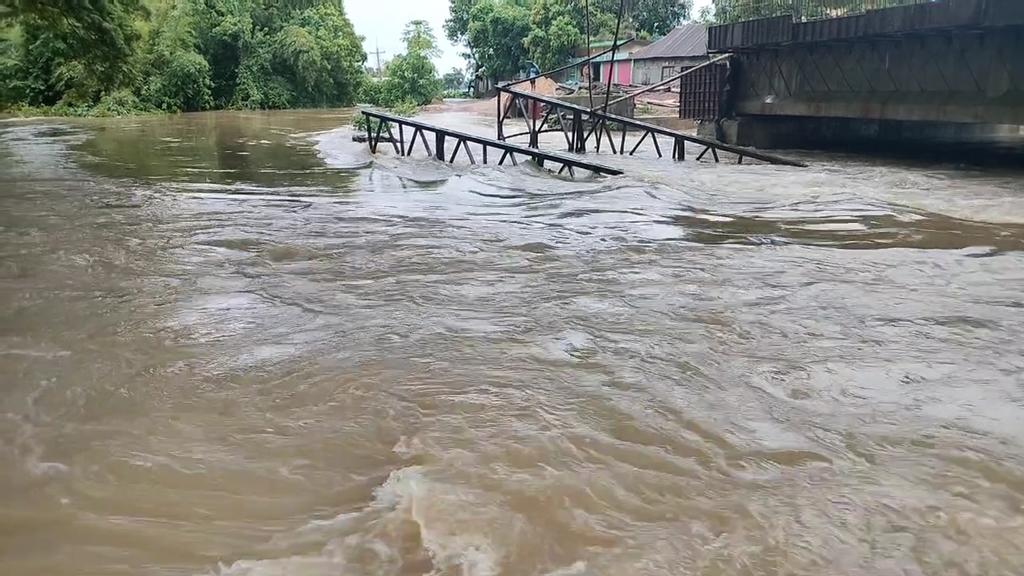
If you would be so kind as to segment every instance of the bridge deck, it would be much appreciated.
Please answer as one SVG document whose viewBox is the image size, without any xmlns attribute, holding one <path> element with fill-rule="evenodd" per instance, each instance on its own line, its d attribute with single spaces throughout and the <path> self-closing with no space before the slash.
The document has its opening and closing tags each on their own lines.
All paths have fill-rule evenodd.
<svg viewBox="0 0 1024 576">
<path fill-rule="evenodd" d="M 387 132 L 395 152 L 403 156 L 410 156 L 418 140 L 427 153 L 439 160 L 453 163 L 460 150 L 464 151 L 471 164 L 476 164 L 476 159 L 468 143 L 473 143 L 483 147 L 483 164 L 488 163 L 488 150 L 493 148 L 502 152 L 498 165 L 502 165 L 507 159 L 517 165 L 516 153 L 530 158 L 543 167 L 546 161 L 562 165 L 559 173 L 567 170 L 573 177 L 577 168 L 604 175 L 619 175 L 624 173 L 619 169 L 588 161 L 564 154 L 543 151 L 538 149 L 445 128 L 411 119 L 375 110 L 361 110 L 365 117 L 378 120 L 376 131 L 368 122 L 367 127 L 367 140 L 372 153 L 376 153 L 383 131 Z M 456 141 L 450 156 L 445 155 L 448 138 Z M 434 150 L 430 148 L 424 132 L 434 133 Z M 405 128 L 411 128 L 413 131 L 406 147 Z M 397 140 L 391 128 L 392 122 L 400 128 Z"/>
</svg>

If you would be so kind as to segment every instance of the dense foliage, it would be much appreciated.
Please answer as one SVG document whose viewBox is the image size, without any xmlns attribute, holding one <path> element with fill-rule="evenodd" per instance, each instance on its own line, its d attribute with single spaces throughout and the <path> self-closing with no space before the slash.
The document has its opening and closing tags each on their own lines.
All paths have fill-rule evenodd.
<svg viewBox="0 0 1024 576">
<path fill-rule="evenodd" d="M 449 15 L 444 27 L 446 35 L 452 42 L 467 47 L 466 57 L 483 73 L 494 80 L 507 79 L 522 71 L 532 62 L 542 69 L 552 69 L 568 62 L 586 40 L 588 15 L 592 39 L 612 39 L 621 0 L 450 0 Z M 630 36 L 655 37 L 666 33 L 690 15 L 691 0 L 630 0 L 622 2 L 623 18 L 619 38 Z"/>
<path fill-rule="evenodd" d="M 407 24 L 402 36 L 406 46 L 406 52 L 395 56 L 386 66 L 384 70 L 385 78 L 372 80 L 367 84 L 359 99 L 363 102 L 390 108 L 417 106 L 427 104 L 442 94 L 442 82 L 432 61 L 440 52 L 432 29 L 428 23 L 422 20 L 414 20 Z"/>
<path fill-rule="evenodd" d="M 689 14 L 690 5 L 681 3 L 677 0 L 634 0 L 630 14 L 630 22 L 634 29 L 643 33 L 655 36 L 665 35 L 670 31 Z"/>
<path fill-rule="evenodd" d="M 463 70 L 459 68 L 453 68 L 442 76 L 442 85 L 444 90 L 450 92 L 455 92 L 461 90 L 466 81 L 466 77 Z"/>
<path fill-rule="evenodd" d="M 539 0 L 534 3 L 530 20 L 532 28 L 524 40 L 524 44 L 528 50 L 534 62 L 542 69 L 552 69 L 564 63 L 565 59 L 584 41 L 583 32 L 578 25 L 582 13 L 575 12 L 572 6 L 563 0 Z"/>
<path fill-rule="evenodd" d="M 225 107 L 268 108 L 351 105 L 365 80 L 363 49 L 340 0 L 6 0 L 0 17 L 0 108 L 47 107 L 58 113 L 122 114 L 140 110 L 191 111 Z"/>
<path fill-rule="evenodd" d="M 509 78 L 524 68 L 527 58 L 525 40 L 531 29 L 530 13 L 527 8 L 511 1 L 501 0 L 480 0 L 470 11 L 466 40 L 473 50 L 477 62 L 494 78 Z"/>
</svg>

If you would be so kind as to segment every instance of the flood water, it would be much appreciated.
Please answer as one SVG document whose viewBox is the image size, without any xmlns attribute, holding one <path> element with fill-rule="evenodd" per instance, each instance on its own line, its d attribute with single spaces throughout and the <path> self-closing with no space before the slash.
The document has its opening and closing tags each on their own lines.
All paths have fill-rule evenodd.
<svg viewBox="0 0 1024 576">
<path fill-rule="evenodd" d="M 216 113 L 94 121 L 12 121 L 0 123 L 0 573 L 5 576 L 118 575 L 467 575 L 944 575 L 1024 575 L 1024 173 L 800 153 L 810 168 L 717 164 L 600 156 L 600 161 L 625 167 L 626 176 L 568 181 L 529 166 L 445 166 L 420 158 L 372 157 L 349 137 L 347 112 Z M 488 132 L 487 120 L 449 113 L 433 121 Z"/>
</svg>

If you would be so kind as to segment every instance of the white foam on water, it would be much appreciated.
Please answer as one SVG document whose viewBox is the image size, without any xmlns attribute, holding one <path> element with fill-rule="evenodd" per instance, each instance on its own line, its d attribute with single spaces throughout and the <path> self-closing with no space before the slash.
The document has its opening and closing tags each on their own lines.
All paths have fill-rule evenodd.
<svg viewBox="0 0 1024 576">
<path fill-rule="evenodd" d="M 70 472 L 70 467 L 60 462 L 43 460 L 44 449 L 36 437 L 36 427 L 28 417 L 11 413 L 0 414 L 0 424 L 9 424 L 14 427 L 10 443 L 6 443 L 0 437 L 0 466 L 10 466 L 10 470 L 34 480 L 45 480 L 64 476 Z M 39 394 L 48 386 L 49 382 L 45 381 L 27 399 L 27 410 L 36 420 L 43 421 L 34 404 Z M 4 428 L 0 428 L 1 434 Z"/>
<path fill-rule="evenodd" d="M 342 514 L 332 519 L 311 521 L 289 534 L 276 537 L 270 544 L 285 548 L 319 541 L 326 542 L 320 552 L 312 555 L 291 555 L 277 558 L 240 560 L 219 566 L 214 573 L 220 576 L 313 576 L 347 574 L 398 574 L 407 572 L 409 561 L 421 560 L 426 575 L 494 576 L 500 573 L 501 551 L 493 544 L 498 533 L 508 535 L 509 527 L 485 512 L 491 504 L 486 495 L 470 492 L 430 479 L 420 465 L 395 470 L 374 492 L 373 500 L 362 511 Z M 567 575 L 579 572 L 559 571 L 554 574 Z"/>
<path fill-rule="evenodd" d="M 372 161 L 366 144 L 352 141 L 352 129 L 348 127 L 342 127 L 313 135 L 309 138 L 314 141 L 317 154 L 329 167 L 343 169 L 355 169 L 368 166 Z"/>
<path fill-rule="evenodd" d="M 568 566 L 562 567 L 549 572 L 548 572 L 546 576 L 573 576 L 583 574 L 586 572 L 586 562 L 579 560 Z"/>
</svg>

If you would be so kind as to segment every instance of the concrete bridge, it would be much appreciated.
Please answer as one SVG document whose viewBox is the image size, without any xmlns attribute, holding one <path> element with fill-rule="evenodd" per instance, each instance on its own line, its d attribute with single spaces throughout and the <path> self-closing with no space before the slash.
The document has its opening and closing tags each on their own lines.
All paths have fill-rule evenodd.
<svg viewBox="0 0 1024 576">
<path fill-rule="evenodd" d="M 709 29 L 709 51 L 735 54 L 725 109 L 736 118 L 719 123 L 719 137 L 733 143 L 763 147 L 812 146 L 842 143 L 901 142 L 915 141 L 958 142 L 1023 139 L 1020 126 L 1024 124 L 1024 0 L 734 0 L 732 6 L 750 10 L 733 12 L 739 18 L 751 18 Z"/>
</svg>

